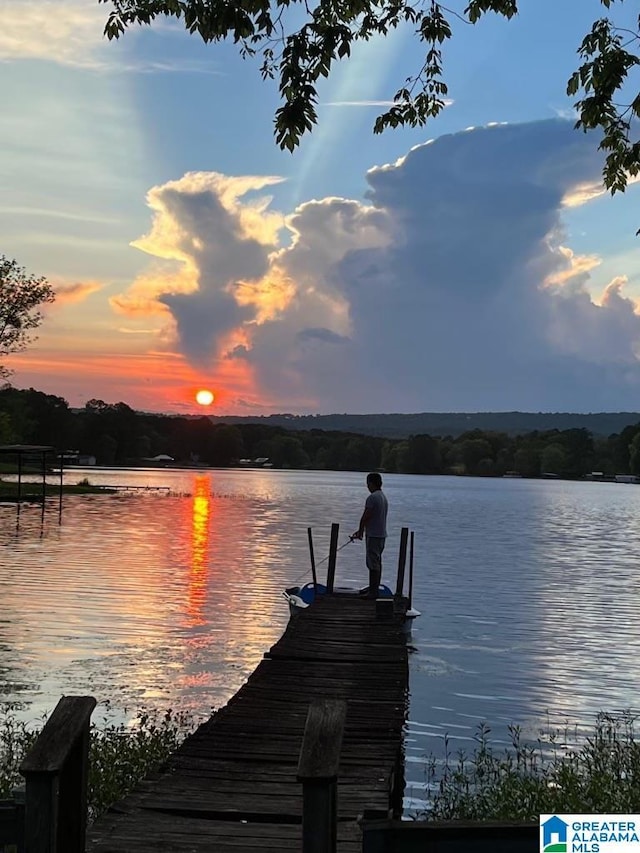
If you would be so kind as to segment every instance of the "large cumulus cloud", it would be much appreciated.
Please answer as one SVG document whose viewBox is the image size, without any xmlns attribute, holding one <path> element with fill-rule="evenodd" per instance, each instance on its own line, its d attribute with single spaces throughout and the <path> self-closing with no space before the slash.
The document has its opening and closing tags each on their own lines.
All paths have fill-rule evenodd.
<svg viewBox="0 0 640 853">
<path fill-rule="evenodd" d="M 183 184 L 157 189 L 155 235 L 144 247 L 149 252 L 175 258 L 192 270 L 196 284 L 180 293 L 163 292 L 158 299 L 173 314 L 181 349 L 190 359 L 242 360 L 253 373 L 256 398 L 263 396 L 290 410 L 345 411 L 400 411 L 464 409 L 596 409 L 629 408 L 629 394 L 640 392 L 640 323 L 635 304 L 624 292 L 624 268 L 598 299 L 591 294 L 590 277 L 599 259 L 576 256 L 566 244 L 563 223 L 565 207 L 585 203 L 600 192 L 601 159 L 593 139 L 575 132 L 569 122 L 555 121 L 487 127 L 443 137 L 418 147 L 396 163 L 370 170 L 366 202 L 335 198 L 307 202 L 283 219 L 268 210 L 268 200 L 246 201 L 243 194 L 262 185 L 217 176 L 215 180 L 202 178 L 199 187 Z M 279 241 L 285 228 L 291 237 L 284 248 Z"/>
<path fill-rule="evenodd" d="M 166 264 L 157 268 L 155 275 L 144 274 L 130 289 L 129 293 L 112 298 L 112 307 L 121 313 L 130 314 L 158 313 L 167 308 L 174 320 L 176 343 L 192 364 L 205 368 L 228 337 L 256 315 L 249 303 L 256 302 L 270 267 L 269 254 L 275 248 L 282 217 L 267 211 L 268 198 L 241 205 L 238 200 L 250 191 L 260 190 L 279 179 L 266 177 L 231 178 L 215 173 L 188 173 L 183 178 L 151 189 L 146 200 L 155 214 L 151 232 L 132 244 Z M 179 262 L 178 272 L 168 272 L 166 263 Z"/>
</svg>

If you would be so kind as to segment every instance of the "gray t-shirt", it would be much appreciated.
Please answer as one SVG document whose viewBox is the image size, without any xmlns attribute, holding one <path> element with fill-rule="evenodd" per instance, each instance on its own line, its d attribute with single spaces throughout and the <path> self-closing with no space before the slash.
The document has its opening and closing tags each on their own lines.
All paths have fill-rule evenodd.
<svg viewBox="0 0 640 853">
<path fill-rule="evenodd" d="M 365 504 L 365 508 L 371 511 L 371 515 L 366 524 L 366 537 L 387 537 L 386 523 L 388 508 L 388 502 L 385 494 L 380 490 L 376 490 L 367 497 Z"/>
</svg>

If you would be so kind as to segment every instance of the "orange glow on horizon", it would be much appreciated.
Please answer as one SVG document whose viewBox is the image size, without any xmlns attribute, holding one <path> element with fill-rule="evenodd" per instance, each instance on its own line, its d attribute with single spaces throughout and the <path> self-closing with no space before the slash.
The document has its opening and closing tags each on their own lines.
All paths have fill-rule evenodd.
<svg viewBox="0 0 640 853">
<path fill-rule="evenodd" d="M 90 399 L 97 398 L 109 403 L 124 402 L 135 410 L 160 413 L 193 414 L 200 408 L 195 402 L 196 392 L 208 387 L 214 395 L 216 414 L 238 414 L 249 407 L 256 413 L 271 411 L 273 404 L 257 388 L 252 367 L 241 359 L 217 359 L 212 362 L 210 374 L 215 374 L 216 386 L 206 385 L 207 378 L 193 368 L 181 354 L 173 352 L 151 352 L 132 354 L 99 352 L 93 353 L 81 349 L 63 352 L 56 348 L 45 347 L 37 342 L 26 352 L 12 355 L 9 366 L 15 371 L 13 385 L 18 388 L 33 387 L 40 391 L 62 397 L 73 407 L 82 407 Z"/>
</svg>

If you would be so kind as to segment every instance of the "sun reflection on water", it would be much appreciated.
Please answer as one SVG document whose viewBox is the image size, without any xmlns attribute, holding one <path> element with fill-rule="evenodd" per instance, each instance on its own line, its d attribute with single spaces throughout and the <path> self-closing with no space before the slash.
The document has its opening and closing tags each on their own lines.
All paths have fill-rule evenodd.
<svg viewBox="0 0 640 853">
<path fill-rule="evenodd" d="M 211 499 L 211 480 L 209 475 L 199 475 L 195 477 L 193 497 L 191 503 L 191 512 L 192 516 L 191 527 L 191 556 L 187 608 L 188 624 L 191 627 L 203 626 L 206 622 L 203 613 L 207 589 L 209 563 L 208 558 L 210 535 Z"/>
</svg>

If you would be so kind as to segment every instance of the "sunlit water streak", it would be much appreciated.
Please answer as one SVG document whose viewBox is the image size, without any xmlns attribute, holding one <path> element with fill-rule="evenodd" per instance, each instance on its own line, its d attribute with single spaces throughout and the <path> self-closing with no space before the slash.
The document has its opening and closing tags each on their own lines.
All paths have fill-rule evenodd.
<svg viewBox="0 0 640 853">
<path fill-rule="evenodd" d="M 341 522 L 341 544 L 357 525 L 366 491 L 362 474 L 322 472 L 238 471 L 92 471 L 67 471 L 68 483 L 88 476 L 92 482 L 169 486 L 179 497 L 157 494 L 65 496 L 61 526 L 54 501 L 42 522 L 39 508 L 23 508 L 17 530 L 15 506 L 0 506 L 0 693 L 6 701 L 22 701 L 24 715 L 35 717 L 52 708 L 62 693 L 90 693 L 120 709 L 180 707 L 203 716 L 228 700 L 283 631 L 289 616 L 281 590 L 308 571 L 306 526 L 314 527 L 317 561 L 327 554 L 331 521 Z M 589 727 L 598 711 L 634 707 L 640 664 L 640 620 L 638 616 L 640 532 L 640 489 L 630 485 L 387 475 L 384 484 L 392 508 L 384 574 L 393 586 L 401 526 L 409 526 L 416 534 L 415 606 L 423 612 L 412 635 L 410 721 L 406 743 L 408 775 L 419 800 L 424 754 L 441 752 L 445 733 L 452 749 L 472 750 L 478 722 L 489 721 L 494 743 L 508 743 L 507 724 L 520 723 L 527 737 L 536 737 L 540 728 L 569 722 Z M 355 543 L 339 552 L 338 583 L 361 585 L 366 580 L 362 545 Z"/>
</svg>

